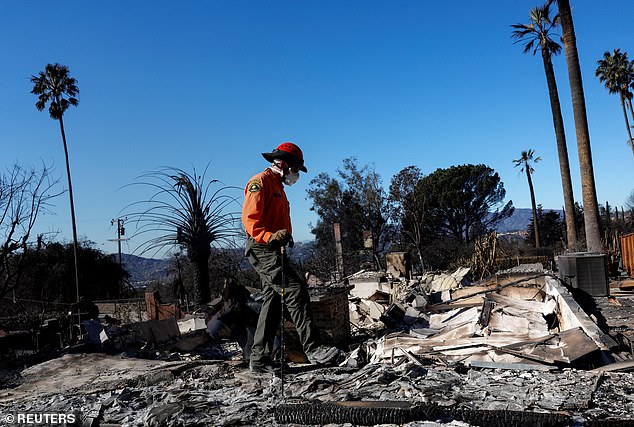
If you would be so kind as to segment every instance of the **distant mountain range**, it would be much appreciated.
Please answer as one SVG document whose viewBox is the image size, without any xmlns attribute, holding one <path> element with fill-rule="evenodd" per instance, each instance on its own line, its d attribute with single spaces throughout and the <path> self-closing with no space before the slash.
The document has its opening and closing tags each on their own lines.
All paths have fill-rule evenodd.
<svg viewBox="0 0 634 427">
<path fill-rule="evenodd" d="M 532 208 L 516 208 L 511 216 L 500 222 L 495 228 L 498 233 L 507 233 L 517 231 L 527 230 L 528 226 L 532 219 Z M 543 209 L 544 212 L 553 210 L 557 212 L 561 215 L 563 215 L 563 211 L 554 209 Z"/>
<path fill-rule="evenodd" d="M 124 270 L 128 272 L 131 276 L 129 280 L 133 283 L 141 283 L 155 280 L 166 281 L 172 273 L 173 275 L 172 268 L 173 259 L 160 259 L 146 258 L 129 254 L 122 254 L 122 262 Z"/>
<path fill-rule="evenodd" d="M 164 281 L 169 280 L 173 273 L 173 259 L 160 259 L 146 258 L 129 254 L 122 254 L 122 261 L 124 269 L 131 275 L 130 282 L 140 284 L 146 282 L 155 280 Z M 512 216 L 502 221 L 497 225 L 496 230 L 499 233 L 508 233 L 518 231 L 526 230 L 532 218 L 532 209 L 528 208 L 516 208 Z M 312 241 L 311 242 L 297 243 L 293 252 L 299 253 L 310 249 Z M 561 210 L 558 210 L 561 216 Z"/>
<path fill-rule="evenodd" d="M 532 219 L 532 209 L 528 208 L 516 208 L 513 213 L 510 217 L 503 220 L 495 227 L 498 233 L 505 233 L 517 231 L 526 230 L 529 224 Z"/>
</svg>

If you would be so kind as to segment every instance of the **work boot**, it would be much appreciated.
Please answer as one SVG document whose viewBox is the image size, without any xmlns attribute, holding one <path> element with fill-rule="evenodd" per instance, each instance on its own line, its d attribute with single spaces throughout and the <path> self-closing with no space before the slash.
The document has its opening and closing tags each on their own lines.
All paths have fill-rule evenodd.
<svg viewBox="0 0 634 427">
<path fill-rule="evenodd" d="M 342 351 L 335 347 L 330 347 L 321 345 L 312 350 L 307 351 L 306 354 L 311 364 L 321 365 L 334 364 L 342 353 Z"/>
<path fill-rule="evenodd" d="M 254 373 L 259 374 L 279 374 L 280 370 L 280 366 L 276 363 L 274 363 L 270 360 L 262 360 L 256 362 L 252 360 L 249 364 L 249 370 Z"/>
<path fill-rule="evenodd" d="M 279 375 L 282 368 L 286 370 L 288 367 L 285 363 L 283 366 L 278 362 L 266 358 L 258 361 L 251 360 L 249 366 L 251 372 L 255 373 L 259 373 Z"/>
</svg>

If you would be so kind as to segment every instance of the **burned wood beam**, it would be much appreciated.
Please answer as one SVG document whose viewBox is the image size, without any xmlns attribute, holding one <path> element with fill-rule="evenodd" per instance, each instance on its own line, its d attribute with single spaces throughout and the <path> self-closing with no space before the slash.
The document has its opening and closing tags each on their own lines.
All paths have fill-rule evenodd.
<svg viewBox="0 0 634 427">
<path fill-rule="evenodd" d="M 494 301 L 489 300 L 485 300 L 483 304 L 478 323 L 483 327 L 487 327 L 490 319 L 491 313 L 495 305 Z"/>
<path fill-rule="evenodd" d="M 540 274 L 534 275 L 527 277 L 501 285 L 499 285 L 493 288 L 480 291 L 447 300 L 442 303 L 428 305 L 428 309 L 433 311 L 435 306 L 440 305 L 446 305 L 477 295 L 485 294 L 498 291 L 507 287 L 524 283 L 537 278 L 547 276 L 544 272 Z"/>
</svg>

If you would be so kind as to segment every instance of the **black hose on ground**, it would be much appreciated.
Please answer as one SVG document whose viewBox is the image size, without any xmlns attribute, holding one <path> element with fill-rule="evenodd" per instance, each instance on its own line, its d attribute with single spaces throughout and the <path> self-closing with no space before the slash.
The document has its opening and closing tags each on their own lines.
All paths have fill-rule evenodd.
<svg viewBox="0 0 634 427">
<path fill-rule="evenodd" d="M 335 403 L 316 403 L 279 405 L 275 411 L 275 417 L 278 422 L 283 423 L 306 424 L 318 424 L 316 425 L 351 423 L 355 425 L 402 424 L 416 420 L 434 420 L 442 416 L 440 408 L 434 404 L 429 404 L 413 407 L 385 406 L 381 402 L 367 402 L 368 406 L 351 406 Z"/>
<path fill-rule="evenodd" d="M 275 410 L 276 422 L 309 425 L 337 424 L 350 423 L 355 425 L 398 424 L 403 424 L 414 421 L 442 421 L 459 420 L 474 426 L 499 427 L 515 426 L 520 427 L 562 427 L 571 425 L 573 419 L 570 415 L 562 413 L 545 413 L 521 411 L 495 410 L 480 410 L 462 409 L 449 406 L 443 407 L 433 403 L 424 403 L 412 406 L 405 402 L 343 402 L 339 403 L 312 403 L 279 405 Z"/>
</svg>

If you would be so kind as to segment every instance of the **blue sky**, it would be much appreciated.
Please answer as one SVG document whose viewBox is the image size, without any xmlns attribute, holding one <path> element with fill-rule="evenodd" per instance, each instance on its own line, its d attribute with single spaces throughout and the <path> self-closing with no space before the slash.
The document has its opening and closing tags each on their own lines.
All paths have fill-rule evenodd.
<svg viewBox="0 0 634 427">
<path fill-rule="evenodd" d="M 116 228 L 110 224 L 131 202 L 147 198 L 149 191 L 127 187 L 139 175 L 163 166 L 203 169 L 210 161 L 208 176 L 239 187 L 267 165 L 260 154 L 287 140 L 297 143 L 304 152 L 309 173 L 287 192 L 291 202 L 296 241 L 311 238 L 308 224 L 317 220 L 306 197 L 307 182 L 320 171 L 335 175 L 344 158 L 356 156 L 360 165 L 373 164 L 387 188 L 393 175 L 408 165 L 417 165 L 425 174 L 453 165 L 484 162 L 500 174 L 510 200 L 518 207 L 531 207 L 526 180 L 511 161 L 531 147 L 541 159 L 533 176 L 537 201 L 547 208 L 561 209 L 563 202 L 556 147 L 543 66 L 539 56 L 526 55 L 511 39 L 511 24 L 527 22 L 529 9 L 542 3 L 530 0 L 464 1 L 289 1 L 159 1 L 60 2 L 0 1 L 0 47 L 5 65 L 0 68 L 2 165 L 53 163 L 62 189 L 66 188 L 64 160 L 58 124 L 35 108 L 29 77 L 55 61 L 68 66 L 80 89 L 80 104 L 64 115 L 74 187 L 78 234 L 106 252 L 116 252 Z M 622 205 L 634 187 L 631 177 L 634 156 L 629 148 L 618 98 L 607 93 L 593 74 L 604 51 L 619 48 L 634 57 L 634 36 L 631 30 L 634 3 L 630 0 L 571 0 L 584 82 L 599 204 Z M 554 59 L 567 134 L 575 197 L 581 203 L 579 167 L 565 58 L 563 54 Z M 61 240 L 71 241 L 68 196 L 57 197 L 50 213 L 39 218 L 36 232 L 53 232 Z M 122 250 L 130 253 L 141 241 L 127 241 Z"/>
</svg>

